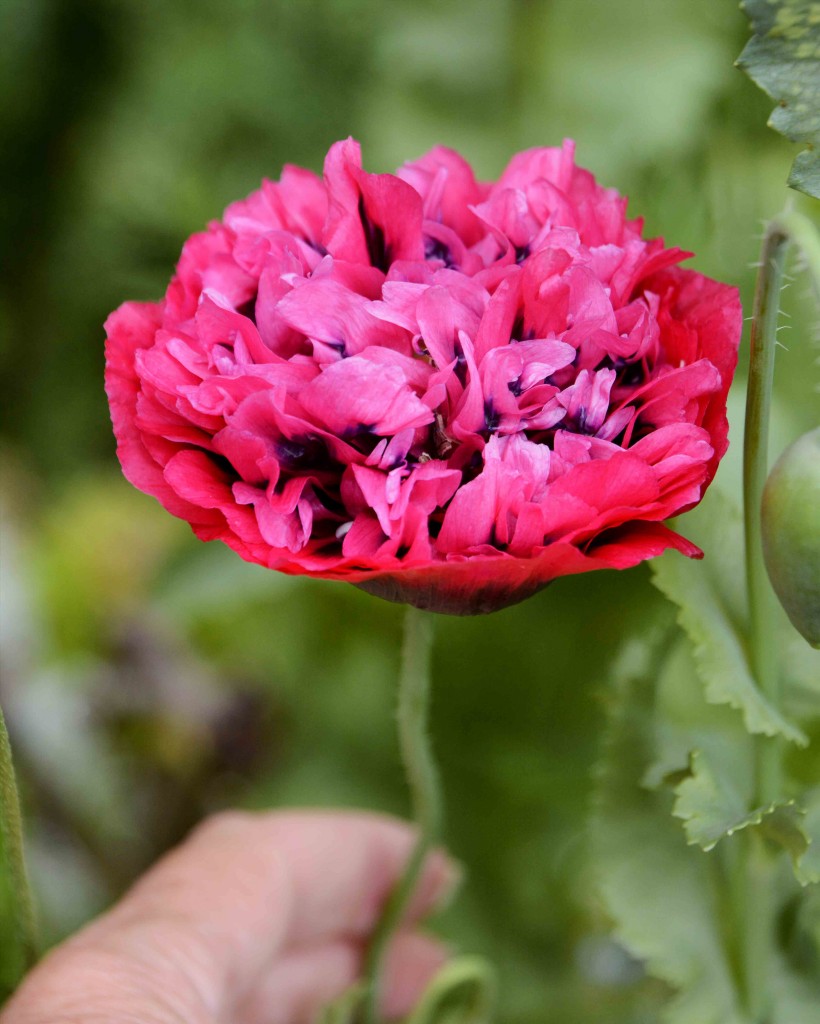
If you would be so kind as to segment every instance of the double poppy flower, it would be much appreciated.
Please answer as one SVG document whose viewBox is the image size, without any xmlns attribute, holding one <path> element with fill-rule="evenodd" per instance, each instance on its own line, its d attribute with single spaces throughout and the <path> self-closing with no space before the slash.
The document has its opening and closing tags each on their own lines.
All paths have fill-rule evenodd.
<svg viewBox="0 0 820 1024">
<path fill-rule="evenodd" d="M 700 551 L 662 522 L 698 504 L 727 446 L 726 398 L 736 362 L 742 315 L 736 290 L 678 265 L 689 254 L 642 237 L 641 221 L 626 218 L 626 201 L 575 164 L 572 143 L 518 153 L 494 184 L 479 182 L 459 154 L 440 146 L 391 175 L 364 172 L 358 144 L 348 139 L 330 147 L 322 178 L 293 165 L 186 242 L 174 277 L 161 303 L 124 303 L 106 322 L 106 382 L 120 460 L 128 480 L 190 524 L 201 540 L 222 540 L 247 560 L 288 573 L 348 581 L 388 598 L 450 613 L 482 613 L 519 601 L 559 576 L 601 568 L 626 568 L 672 547 L 692 557 Z"/>
</svg>

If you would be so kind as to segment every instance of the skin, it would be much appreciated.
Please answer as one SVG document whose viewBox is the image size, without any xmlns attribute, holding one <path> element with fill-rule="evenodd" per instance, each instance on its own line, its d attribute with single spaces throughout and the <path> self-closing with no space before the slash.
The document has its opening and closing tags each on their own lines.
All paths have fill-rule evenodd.
<svg viewBox="0 0 820 1024">
<path fill-rule="evenodd" d="M 367 938 L 410 853 L 415 836 L 409 826 L 390 818 L 362 813 L 295 811 L 259 814 L 227 812 L 208 819 L 137 882 L 118 904 L 51 952 L 25 980 L 0 1015 L 1 1024 L 308 1024 L 319 1009 L 347 989 L 358 975 Z M 449 954 L 443 945 L 417 928 L 418 923 L 447 899 L 458 881 L 458 868 L 441 852 L 430 856 L 405 921 L 389 955 L 383 1012 L 390 1019 L 407 1014 Z"/>
</svg>

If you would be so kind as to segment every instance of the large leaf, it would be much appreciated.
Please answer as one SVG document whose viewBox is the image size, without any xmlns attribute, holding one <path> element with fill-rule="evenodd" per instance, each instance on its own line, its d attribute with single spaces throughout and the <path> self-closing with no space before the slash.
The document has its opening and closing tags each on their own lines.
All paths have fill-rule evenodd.
<svg viewBox="0 0 820 1024">
<path fill-rule="evenodd" d="M 816 805 L 806 798 L 807 814 L 790 803 L 747 813 L 748 764 L 733 774 L 729 763 L 741 747 L 738 715 L 696 699 L 699 687 L 684 643 L 670 647 L 665 636 L 649 645 L 632 644 L 617 667 L 604 755 L 598 770 L 591 833 L 594 864 L 605 904 L 614 921 L 617 935 L 634 956 L 644 961 L 649 972 L 677 989 L 662 1018 L 669 1024 L 749 1024 L 730 964 L 731 925 L 721 895 L 729 892 L 728 866 L 734 861 L 703 850 L 738 829 L 753 827 L 768 840 L 786 848 L 807 880 L 814 869 L 812 831 L 817 828 L 820 841 L 820 792 L 815 793 Z M 815 964 L 820 953 L 820 929 L 802 928 L 811 949 L 802 962 L 778 952 L 773 966 L 771 1024 L 817 1024 L 820 992 Z M 699 834 L 686 837 L 672 814 L 673 795 L 667 784 L 678 772 L 687 737 L 700 740 L 711 761 L 695 756 L 692 772 L 678 787 L 677 811 L 682 808 L 682 786 L 690 814 L 687 824 Z M 778 900 L 783 906 L 799 893 L 784 875 L 777 884 Z M 722 729 L 728 752 L 724 761 L 715 754 Z M 797 905 L 807 907 L 813 887 Z M 645 783 L 652 776 L 655 788 Z"/>
<path fill-rule="evenodd" d="M 604 757 L 599 768 L 591 833 L 595 867 L 605 903 L 615 922 L 617 936 L 634 956 L 644 961 L 649 972 L 679 990 L 664 1012 L 668 1024 L 747 1024 L 739 1005 L 720 927 L 714 876 L 716 861 L 688 845 L 679 824 L 671 817 L 671 796 L 662 789 L 653 792 L 640 784 L 652 754 L 650 738 L 654 679 L 659 668 L 635 646 L 621 667 L 611 712 Z"/>
<path fill-rule="evenodd" d="M 800 745 L 806 745 L 806 737 L 798 727 L 784 717 L 760 692 L 750 670 L 744 634 L 747 615 L 743 583 L 742 532 L 738 510 L 714 488 L 702 505 L 685 518 L 685 533 L 705 551 L 703 563 L 684 559 L 673 553 L 655 561 L 652 566 L 654 584 L 678 607 L 678 621 L 692 642 L 697 669 L 705 688 L 706 699 L 711 703 L 728 705 L 741 712 L 746 728 L 751 732 L 771 736 L 780 735 Z"/>
<path fill-rule="evenodd" d="M 643 778 L 644 784 L 657 789 L 665 783 L 674 790 L 673 816 L 682 820 L 687 841 L 707 852 L 733 834 L 751 828 L 788 852 L 798 879 L 803 885 L 820 879 L 814 875 L 820 865 L 820 788 L 797 801 L 786 800 L 766 806 L 755 805 L 755 739 L 746 732 L 739 714 L 726 707 L 707 703 L 688 640 L 681 636 L 674 644 L 663 639 L 664 650 L 668 652 L 656 673 L 654 711 L 651 724 L 652 758 Z M 811 840 L 816 831 L 817 845 Z"/>
<path fill-rule="evenodd" d="M 754 34 L 736 63 L 778 103 L 769 121 L 770 126 L 794 142 L 805 143 L 806 147 L 795 159 L 788 182 L 791 187 L 820 199 L 820 4 L 813 0 L 744 0 L 742 7 L 752 23 Z"/>
<path fill-rule="evenodd" d="M 663 643 L 666 654 L 656 677 L 655 712 L 652 723 L 652 740 L 653 756 L 643 781 L 652 789 L 664 784 L 675 787 L 693 774 L 693 752 L 697 751 L 711 760 L 713 752 L 718 763 L 731 767 L 731 772 L 728 788 L 734 792 L 740 791 L 745 798 L 751 798 L 754 770 L 752 760 L 753 739 L 745 728 L 741 716 L 727 705 L 710 704 L 705 698 L 704 689 L 692 652 L 692 645 L 684 634 L 675 628 L 674 635 L 668 634 L 654 642 Z"/>
<path fill-rule="evenodd" d="M 753 802 L 755 789 L 754 741 L 744 729 L 739 717 L 728 709 L 709 704 L 705 699 L 689 644 L 683 637 L 672 648 L 657 676 L 655 706 L 652 729 L 654 759 L 644 779 L 648 784 L 670 783 L 676 796 L 672 814 L 683 821 L 687 841 L 709 852 L 722 840 L 748 828 L 756 828 L 769 839 L 788 849 L 796 866 L 809 844 L 802 828 L 803 812 L 791 801 L 756 807 Z"/>
</svg>

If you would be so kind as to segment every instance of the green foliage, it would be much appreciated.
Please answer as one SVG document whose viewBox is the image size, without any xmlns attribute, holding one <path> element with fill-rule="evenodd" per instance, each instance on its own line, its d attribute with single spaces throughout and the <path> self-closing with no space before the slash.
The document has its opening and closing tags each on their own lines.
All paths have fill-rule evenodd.
<svg viewBox="0 0 820 1024">
<path fill-rule="evenodd" d="M 798 724 L 775 711 L 757 689 L 748 666 L 742 572 L 737 569 L 744 564 L 739 512 L 718 488 L 713 488 L 699 508 L 685 517 L 685 531 L 707 554 L 702 564 L 664 558 L 652 564 L 653 581 L 677 607 L 677 618 L 689 642 L 673 652 L 659 681 L 659 712 L 667 736 L 673 733 L 679 763 L 685 750 L 689 760 L 676 787 L 675 815 L 683 820 L 687 838 L 708 852 L 723 838 L 752 827 L 790 852 L 800 881 L 811 879 L 815 852 L 809 853 L 816 819 L 807 806 L 792 798 L 800 791 L 793 783 L 777 803 L 767 806 L 755 805 L 754 739 L 748 733 L 770 737 L 781 735 L 794 742 L 793 767 L 803 759 L 810 766 L 815 760 L 805 731 L 820 715 L 820 699 L 809 681 L 820 679 L 820 655 L 793 643 L 794 631 L 781 614 L 777 618 L 781 654 L 778 668 L 785 680 L 784 709 L 803 720 Z M 720 714 L 713 704 L 727 705 L 741 714 Z M 661 763 L 673 756 L 661 748 Z M 649 777 L 659 778 L 657 765 Z"/>
<path fill-rule="evenodd" d="M 770 126 L 794 142 L 806 143 L 806 147 L 795 159 L 788 182 L 791 187 L 820 199 L 820 5 L 814 0 L 744 0 L 742 7 L 752 23 L 754 34 L 736 63 L 778 103 L 769 121 Z"/>
<path fill-rule="evenodd" d="M 807 788 L 799 780 L 815 777 L 815 750 L 806 743 L 820 714 L 816 684 L 820 674 L 820 660 L 801 643 L 783 615 L 777 619 L 787 719 L 759 698 L 747 664 L 747 631 L 742 574 L 742 533 L 738 513 L 727 498 L 714 488 L 697 511 L 689 514 L 680 526 L 706 553 L 701 565 L 668 555 L 652 565 L 654 583 L 674 602 L 681 632 L 672 640 L 667 626 L 649 643 L 632 642 L 616 673 L 606 749 L 599 770 L 592 831 L 594 860 L 604 900 L 622 942 L 653 974 L 676 990 L 664 1013 L 670 1024 L 718 1024 L 752 1021 L 747 1008 L 747 915 L 763 913 L 750 892 L 738 889 L 750 857 L 762 863 L 761 883 L 777 917 L 792 907 L 803 921 L 816 899 L 820 853 L 820 800 L 816 786 Z M 799 928 L 801 957 L 796 959 L 784 944 L 765 987 L 771 1000 L 771 1020 L 780 1024 L 814 1024 L 820 991 L 816 966 L 820 954 L 820 929 L 814 924 Z M 756 803 L 758 746 L 778 742 L 781 737 L 793 741 L 788 761 L 791 774 L 782 781 L 782 798 L 768 807 Z"/>
<path fill-rule="evenodd" d="M 790 853 L 799 877 L 810 844 L 803 812 L 791 801 L 764 807 L 754 807 L 753 739 L 744 727 L 741 717 L 729 708 L 710 704 L 705 697 L 705 690 L 690 645 L 685 638 L 679 637 L 668 653 L 656 677 L 655 712 L 653 720 L 653 757 L 643 779 L 644 784 L 654 788 L 667 784 L 676 795 L 671 814 L 682 820 L 687 841 L 709 853 L 723 839 L 751 827 Z"/>
<path fill-rule="evenodd" d="M 746 614 L 742 568 L 743 559 L 739 512 L 714 488 L 702 505 L 685 519 L 687 534 L 709 554 L 702 564 L 691 560 L 663 558 L 653 564 L 653 582 L 678 607 L 678 620 L 692 642 L 696 663 L 705 687 L 707 700 L 712 703 L 725 703 L 741 712 L 747 729 L 770 737 L 780 735 L 800 745 L 808 743 L 805 734 L 770 704 L 758 689 L 750 670 L 742 629 Z"/>
<path fill-rule="evenodd" d="M 684 835 L 671 815 L 671 794 L 663 788 L 652 791 L 641 783 L 652 754 L 654 680 L 663 663 L 663 656 L 641 644 L 631 646 L 617 669 L 603 759 L 599 764 L 596 795 L 591 830 L 595 866 L 605 904 L 615 923 L 616 933 L 632 954 L 645 962 L 648 970 L 678 991 L 665 1010 L 664 1020 L 672 1024 L 741 1024 L 746 1021 L 738 1004 L 734 979 L 722 932 L 720 899 L 714 876 L 715 864 L 687 845 Z"/>
<path fill-rule="evenodd" d="M 699 750 L 693 750 L 691 760 L 691 773 L 676 789 L 677 797 L 673 813 L 684 821 L 687 838 L 707 852 L 713 849 L 720 840 L 750 826 L 758 826 L 781 808 L 776 805 L 766 808 L 755 808 L 749 812 L 747 795 L 731 786 L 730 775 L 731 763 L 724 764 L 717 768 L 709 762 Z"/>
<path fill-rule="evenodd" d="M 716 844 L 742 842 L 744 829 L 752 827 L 768 842 L 791 853 L 798 877 L 804 884 L 813 880 L 813 851 L 806 835 L 815 828 L 815 805 L 805 814 L 792 803 L 747 814 L 742 793 L 731 786 L 748 789 L 751 780 L 742 781 L 744 767 L 732 763 L 744 730 L 726 733 L 719 719 L 709 727 L 709 713 L 724 714 L 699 697 L 699 681 L 685 642 L 670 646 L 665 632 L 651 644 L 632 643 L 620 661 L 613 686 L 604 754 L 599 765 L 591 831 L 595 871 L 619 939 L 652 973 L 675 989 L 662 1018 L 671 1024 L 752 1024 L 743 1006 L 737 932 L 732 928 L 732 869 L 738 849 L 715 849 Z M 802 933 L 803 963 L 780 951 L 772 979 L 772 1021 L 778 1024 L 814 1024 L 820 991 L 815 963 L 820 955 L 820 927 Z M 673 768 L 681 762 L 683 734 L 704 744 L 714 757 L 722 734 L 728 747 L 717 769 L 699 754 L 690 755 L 693 766 L 682 782 Z M 784 877 L 776 882 L 775 896 L 782 908 L 794 899 L 810 908 L 816 886 L 802 892 Z M 682 830 L 675 818 L 685 818 Z"/>
</svg>

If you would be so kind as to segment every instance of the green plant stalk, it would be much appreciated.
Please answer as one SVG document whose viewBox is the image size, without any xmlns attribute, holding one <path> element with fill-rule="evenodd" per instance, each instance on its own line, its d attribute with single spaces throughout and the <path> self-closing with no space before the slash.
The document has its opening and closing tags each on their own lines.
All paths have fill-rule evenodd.
<svg viewBox="0 0 820 1024">
<path fill-rule="evenodd" d="M 815 289 L 820 299 L 820 240 L 810 221 L 798 213 L 789 209 L 770 222 L 764 236 L 751 325 L 751 347 L 744 436 L 743 473 L 745 564 L 749 611 L 749 660 L 760 691 L 777 708 L 781 701 L 781 685 L 776 654 L 774 598 L 763 560 L 761 529 L 761 499 L 768 472 L 768 444 L 779 299 L 783 281 L 787 251 L 791 243 L 798 245 L 804 257 Z M 774 908 L 771 896 L 773 881 L 771 859 L 759 838 L 750 831 L 743 839 L 743 851 L 736 868 L 745 881 L 734 902 L 742 946 L 741 965 L 746 1006 L 755 1024 L 762 1024 L 766 1016 L 771 961 L 774 939 Z M 759 736 L 755 738 L 756 806 L 768 806 L 782 797 L 783 744 L 781 738 Z"/>
<path fill-rule="evenodd" d="M 754 302 L 751 330 L 751 348 L 744 437 L 743 470 L 746 577 L 749 603 L 749 654 L 752 670 L 763 694 L 777 707 L 780 702 L 780 683 L 776 660 L 776 645 L 773 633 L 773 596 L 763 561 L 760 510 L 763 490 L 768 472 L 768 440 L 780 291 L 782 287 L 786 254 L 790 243 L 795 243 L 804 256 L 811 279 L 820 301 L 820 239 L 809 219 L 789 209 L 771 221 L 764 237 Z M 781 794 L 782 753 L 780 740 L 763 737 L 758 742 L 757 775 L 757 798 L 760 805 L 772 804 Z"/>
<path fill-rule="evenodd" d="M 418 829 L 418 837 L 404 873 L 387 904 L 371 941 L 366 960 L 364 974 L 364 1024 L 378 1024 L 385 955 L 390 941 L 400 924 L 414 892 L 427 855 L 440 838 L 442 819 L 442 804 L 438 775 L 429 740 L 428 727 L 431 681 L 430 664 L 433 632 L 431 615 L 408 606 L 406 613 L 402 663 L 399 681 L 398 718 L 399 744 L 411 794 L 414 818 Z"/>
<path fill-rule="evenodd" d="M 38 956 L 34 904 L 24 858 L 22 816 L 12 757 L 11 747 L 3 711 L 0 706 L 0 837 L 5 858 L 8 865 L 14 926 L 22 972 L 28 970 L 36 961 Z"/>
<path fill-rule="evenodd" d="M 778 707 L 780 702 L 780 686 L 773 630 L 774 600 L 763 561 L 760 511 L 763 489 L 768 471 L 768 442 L 779 298 L 783 282 L 785 258 L 790 238 L 774 220 L 767 229 L 764 239 L 754 301 L 744 437 L 743 468 L 745 551 L 745 564 L 749 609 L 749 656 L 753 673 L 760 689 L 770 702 Z M 781 742 L 778 738 L 762 737 L 757 744 L 756 770 L 757 803 L 767 805 L 777 799 L 781 786 Z"/>
</svg>

